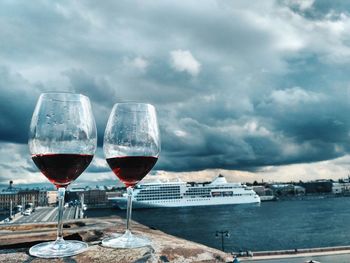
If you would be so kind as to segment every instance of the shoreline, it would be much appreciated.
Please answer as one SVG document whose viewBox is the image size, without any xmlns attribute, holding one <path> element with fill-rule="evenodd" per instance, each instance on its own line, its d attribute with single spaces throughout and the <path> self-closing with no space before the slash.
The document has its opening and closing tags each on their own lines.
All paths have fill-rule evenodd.
<svg viewBox="0 0 350 263">
<path fill-rule="evenodd" d="M 266 260 L 283 260 L 297 258 L 309 258 L 311 261 L 311 258 L 315 257 L 319 258 L 332 256 L 337 255 L 345 255 L 350 258 L 350 246 L 335 246 L 333 247 L 327 247 L 315 248 L 301 249 L 287 250 L 265 251 L 259 251 L 253 252 L 247 251 L 251 253 L 249 255 L 246 251 L 244 256 L 242 253 L 232 253 L 233 256 L 237 256 L 241 262 L 263 262 Z M 284 261 L 275 261 L 278 262 L 286 262 Z"/>
</svg>

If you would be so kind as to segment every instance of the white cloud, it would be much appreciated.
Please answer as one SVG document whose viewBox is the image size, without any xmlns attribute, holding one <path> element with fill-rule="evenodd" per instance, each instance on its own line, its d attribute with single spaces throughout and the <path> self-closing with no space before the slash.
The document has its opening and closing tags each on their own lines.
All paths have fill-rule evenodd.
<svg viewBox="0 0 350 263">
<path fill-rule="evenodd" d="M 175 130 L 174 132 L 176 136 L 181 137 L 186 137 L 187 135 L 187 133 L 185 131 L 181 130 Z"/>
<path fill-rule="evenodd" d="M 136 68 L 140 69 L 141 71 L 145 71 L 149 65 L 149 62 L 145 59 L 141 57 L 138 57 L 134 58 L 131 62 L 131 64 Z"/>
<path fill-rule="evenodd" d="M 315 0 L 285 0 L 284 2 L 288 5 L 292 7 L 297 7 L 299 10 L 304 11 L 308 9 L 312 8 L 313 4 L 314 4 Z"/>
<path fill-rule="evenodd" d="M 265 60 L 267 67 L 271 67 L 274 63 L 287 57 L 298 57 L 305 54 L 312 54 L 323 60 L 324 62 L 337 64 L 342 63 L 348 63 L 350 60 L 350 49 L 348 43 L 350 36 L 350 18 L 347 12 L 340 12 L 330 11 L 323 17 L 318 17 L 314 19 L 309 18 L 284 6 L 275 6 L 273 8 L 263 10 L 252 9 L 248 11 L 242 12 L 241 17 L 249 23 L 250 31 L 255 28 L 260 32 L 264 32 L 264 36 L 270 36 L 266 39 L 272 42 L 265 41 L 261 42 L 261 48 L 270 56 L 260 58 Z M 287 6 L 296 7 L 301 11 L 312 8 L 313 1 L 286 1 Z"/>
<path fill-rule="evenodd" d="M 173 180 L 176 178 L 186 181 L 192 181 L 194 177 L 198 181 L 210 181 L 219 174 L 223 174 L 229 182 L 254 182 L 255 180 L 269 182 L 277 182 L 300 181 L 298 180 L 306 181 L 320 179 L 331 179 L 335 180 L 348 177 L 350 165 L 350 156 L 348 155 L 343 157 L 332 160 L 312 163 L 297 164 L 276 166 L 266 166 L 259 170 L 260 171 L 252 172 L 235 170 L 215 169 L 209 169 L 201 171 L 191 172 L 174 172 L 158 171 L 155 176 L 147 176 L 144 180 L 149 181 L 157 179 L 162 180 Z"/>
<path fill-rule="evenodd" d="M 133 58 L 126 57 L 123 59 L 124 65 L 128 67 L 132 72 L 133 75 L 135 69 L 139 71 L 139 72 L 146 73 L 147 70 L 150 64 L 148 60 L 146 58 L 139 56 L 137 56 Z"/>
<path fill-rule="evenodd" d="M 6 2 L 0 4 L 4 14 L 11 12 L 11 16 L 0 16 L 2 47 L 0 51 L 1 65 L 14 74 L 2 74 L 0 79 L 1 127 L 8 127 L 0 132 L 2 140 L 24 143 L 24 139 L 17 140 L 11 133 L 25 134 L 34 103 L 39 93 L 46 90 L 69 90 L 84 93 L 91 98 L 99 132 L 101 138 L 112 104 L 121 100 L 133 100 L 148 101 L 156 105 L 162 131 L 163 149 L 159 163 L 159 169 L 197 170 L 211 167 L 248 169 L 254 165 L 279 164 L 334 158 L 346 151 L 346 139 L 333 134 L 347 130 L 348 99 L 345 94 L 350 82 L 347 71 L 350 61 L 350 25 L 349 8 L 345 6 L 338 8 L 336 3 L 328 9 L 315 4 L 313 0 L 267 0 L 252 3 L 248 1 L 203 1 L 198 9 L 197 1 L 160 1 L 155 4 L 134 5 L 128 2 L 113 1 L 98 5 L 87 2 L 70 1 L 64 4 L 48 3 L 34 6 L 29 3 L 21 4 Z M 29 154 L 17 156 L 12 153 L 23 152 L 25 148 L 3 145 L 11 148 L 7 158 L 7 150 L 0 159 L 0 182 L 14 177 L 23 181 L 48 181 L 31 166 Z M 81 176 L 93 180 L 114 178 L 111 172 L 98 172 L 108 169 L 101 154 L 90 166 L 90 176 Z M 300 170 L 293 170 L 294 175 L 288 172 L 289 167 L 277 171 L 273 176 L 280 179 L 285 173 L 292 177 L 308 175 Z M 329 116 L 329 122 L 320 121 L 321 114 L 315 116 L 315 110 L 322 110 L 322 116 Z M 324 136 L 332 123 L 339 123 L 329 136 Z M 310 137 L 324 143 L 319 146 L 306 142 Z M 316 127 L 318 131 L 307 137 L 302 134 Z M 11 99 L 21 94 L 21 104 L 13 103 Z M 28 162 L 23 166 L 20 159 L 27 155 Z M 316 176 L 318 170 L 314 169 L 309 177 Z M 197 178 L 195 173 L 189 173 L 188 178 Z M 293 111 L 293 117 L 281 110 Z M 14 169 L 6 165 L 11 159 Z M 295 120 L 300 121 L 297 128 L 294 124 Z M 307 105 L 309 112 L 302 111 Z M 301 86 L 287 89 L 281 87 Z"/>
<path fill-rule="evenodd" d="M 31 160 L 28 145 L 24 144 L 6 143 L 0 141 L 0 184 L 5 184 L 11 180 L 16 184 L 30 183 L 45 182 L 49 182 L 44 175 L 40 174 L 38 169 L 34 165 Z"/>
<path fill-rule="evenodd" d="M 193 56 L 190 51 L 186 50 L 182 50 L 180 49 L 178 50 L 174 50 L 170 52 L 171 58 L 171 64 L 174 69 L 181 72 L 185 71 L 193 76 L 197 76 L 199 73 L 201 69 L 201 65 Z"/>
<path fill-rule="evenodd" d="M 348 176 L 350 155 L 349 155 L 332 160 L 310 163 L 287 165 L 268 167 L 266 167 L 257 172 L 255 176 L 262 178 L 266 181 L 298 181 L 300 180 L 305 181 L 319 179 L 331 179 L 336 180 L 341 178 L 345 178 Z"/>
<path fill-rule="evenodd" d="M 325 96 L 321 94 L 304 90 L 299 87 L 293 87 L 293 88 L 281 90 L 276 90 L 272 91 L 271 96 L 272 101 L 277 104 L 282 105 L 296 106 L 297 104 L 304 103 L 309 103 L 318 102 L 322 100 Z"/>
</svg>

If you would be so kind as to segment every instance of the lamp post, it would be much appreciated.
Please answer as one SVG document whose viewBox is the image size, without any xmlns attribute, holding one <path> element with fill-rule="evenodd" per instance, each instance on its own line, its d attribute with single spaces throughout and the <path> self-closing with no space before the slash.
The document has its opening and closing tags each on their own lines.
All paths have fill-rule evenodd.
<svg viewBox="0 0 350 263">
<path fill-rule="evenodd" d="M 218 237 L 221 236 L 221 245 L 222 249 L 220 250 L 224 251 L 224 239 L 225 237 L 228 238 L 230 237 L 230 235 L 229 231 L 225 230 L 220 230 L 222 231 L 216 231 L 216 235 L 215 233 L 216 238 L 220 238 Z"/>
<path fill-rule="evenodd" d="M 10 203 L 10 215 L 9 219 L 12 220 L 12 214 L 13 210 L 12 212 L 13 208 L 13 202 L 11 198 Z"/>
<path fill-rule="evenodd" d="M 80 195 L 80 218 L 83 218 L 84 216 L 84 193 L 83 191 Z"/>
</svg>

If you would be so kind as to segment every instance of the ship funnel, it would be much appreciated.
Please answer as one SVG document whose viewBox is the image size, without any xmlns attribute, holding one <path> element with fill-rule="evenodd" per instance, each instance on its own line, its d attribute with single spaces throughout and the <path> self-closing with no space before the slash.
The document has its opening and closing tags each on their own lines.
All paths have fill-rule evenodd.
<svg viewBox="0 0 350 263">
<path fill-rule="evenodd" d="M 210 184 L 213 185 L 226 184 L 227 182 L 224 176 L 220 174 L 220 175 L 215 178 Z"/>
</svg>

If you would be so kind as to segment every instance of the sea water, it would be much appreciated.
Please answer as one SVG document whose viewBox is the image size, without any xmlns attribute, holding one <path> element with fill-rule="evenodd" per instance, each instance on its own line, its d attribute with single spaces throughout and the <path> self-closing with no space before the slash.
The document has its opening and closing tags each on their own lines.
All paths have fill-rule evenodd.
<svg viewBox="0 0 350 263">
<path fill-rule="evenodd" d="M 132 219 L 148 226 L 179 237 L 201 243 L 218 249 L 222 249 L 222 239 L 220 234 L 216 235 L 216 231 L 228 231 L 231 236 L 223 238 L 225 251 L 255 251 L 289 249 L 350 245 L 350 197 L 326 198 L 320 197 L 309 200 L 290 200 L 271 202 L 264 202 L 259 205 L 239 205 L 173 208 L 165 208 L 134 210 Z M 125 217 L 125 211 L 116 209 L 106 209 L 102 210 L 87 210 L 87 217 L 109 216 L 116 215 Z"/>
</svg>

